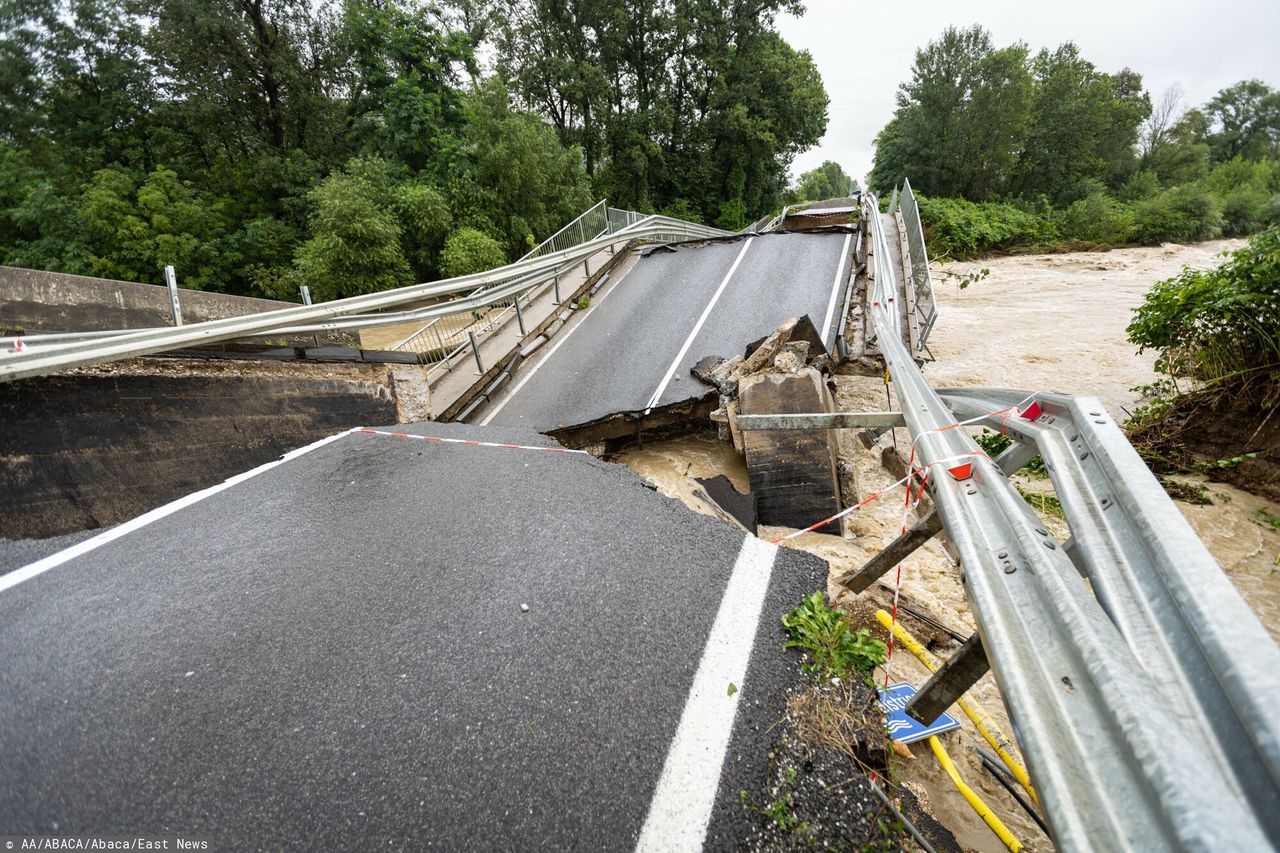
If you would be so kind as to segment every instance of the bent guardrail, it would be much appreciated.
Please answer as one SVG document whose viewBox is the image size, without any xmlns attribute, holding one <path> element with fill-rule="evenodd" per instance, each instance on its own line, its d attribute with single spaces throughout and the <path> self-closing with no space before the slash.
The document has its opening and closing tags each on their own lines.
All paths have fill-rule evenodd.
<svg viewBox="0 0 1280 853">
<path fill-rule="evenodd" d="M 928 353 L 927 340 L 938 316 L 938 308 L 934 295 L 928 257 L 918 203 L 908 179 L 904 178 L 899 203 L 909 256 L 913 286 L 913 299 L 908 308 L 917 327 L 916 340 L 916 351 Z"/>
<path fill-rule="evenodd" d="M 645 216 L 630 225 L 569 248 L 518 261 L 491 271 L 316 304 L 182 326 L 123 332 L 115 335 L 31 346 L 21 352 L 0 354 L 0 382 L 82 366 L 257 335 L 306 334 L 339 329 L 370 328 L 432 318 L 499 303 L 584 261 L 601 250 L 633 240 L 668 241 L 726 236 L 729 232 L 661 216 Z M 469 293 L 461 299 L 407 311 L 371 314 L 363 312 L 384 311 L 446 294 Z"/>
<path fill-rule="evenodd" d="M 1068 547 L 1061 546 L 1037 518 L 1000 469 L 957 424 L 956 418 L 922 375 L 900 333 L 899 290 L 887 253 L 876 252 L 875 291 L 869 312 L 912 439 L 913 454 L 960 561 L 961 574 L 988 661 L 995 672 L 1057 845 L 1067 851 L 1099 848 L 1265 849 L 1275 817 L 1263 807 L 1275 801 L 1273 728 L 1269 725 L 1244 725 L 1245 737 L 1206 738 L 1198 721 L 1185 713 L 1200 700 L 1170 693 L 1199 688 L 1151 671 L 1149 653 L 1140 653 L 1083 581 L 1069 553 L 1094 548 L 1093 533 Z M 1208 656 L 1208 687 L 1245 714 L 1264 706 L 1273 690 L 1251 682 L 1257 677 L 1215 654 Z M 1159 620 L 1159 631 L 1178 651 L 1200 641 L 1195 620 L 1224 618 L 1193 608 L 1181 628 L 1175 619 Z M 876 246 L 886 245 L 877 203 L 870 195 L 864 201 L 864 214 Z M 1041 424 L 1051 417 L 1033 406 L 1005 410 L 1005 420 Z M 1225 766 L 1236 761 L 1253 768 L 1240 778 Z M 1131 607 L 1163 606 L 1144 593 Z M 1245 780 L 1265 789 L 1245 795 L 1240 789 Z M 1181 583 L 1173 583 L 1170 593 L 1182 608 Z M 1211 634 L 1231 629 L 1222 621 Z"/>
</svg>

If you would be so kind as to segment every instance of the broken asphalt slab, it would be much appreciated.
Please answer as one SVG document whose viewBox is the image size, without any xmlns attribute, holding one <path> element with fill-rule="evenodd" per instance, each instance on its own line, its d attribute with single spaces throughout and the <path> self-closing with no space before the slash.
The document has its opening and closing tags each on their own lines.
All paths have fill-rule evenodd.
<svg viewBox="0 0 1280 853">
<path fill-rule="evenodd" d="M 112 541 L 82 543 L 45 563 L 0 577 L 1 715 L 0 827 L 10 834 L 186 834 L 209 837 L 218 848 L 424 846 L 629 848 L 635 845 L 693 702 L 733 701 L 722 766 L 714 749 L 693 763 L 714 792 L 701 819 L 708 847 L 733 846 L 751 817 L 729 803 L 766 773 L 766 731 L 799 669 L 795 653 L 783 653 L 780 615 L 825 581 L 826 565 L 810 555 L 773 548 L 659 495 L 628 469 L 578 454 L 353 432 L 207 494 L 115 528 Z M 719 612 L 748 553 L 755 555 L 760 615 L 728 648 L 750 658 L 731 698 L 725 685 L 690 696 L 696 675 L 710 665 L 709 637 L 721 635 Z M 445 439 L 554 448 L 542 435 L 427 422 L 398 430 Z"/>
<path fill-rule="evenodd" d="M 593 422 L 620 412 L 641 412 L 650 404 L 664 406 L 702 396 L 713 390 L 690 373 L 706 355 L 728 356 L 741 352 L 746 343 L 771 333 L 785 319 L 807 315 L 821 328 L 833 304 L 839 304 L 849 272 L 850 234 L 776 234 L 653 253 L 641 260 L 591 307 L 532 371 L 525 365 L 526 378 L 478 418 L 483 422 L 546 432 L 562 427 Z M 834 321 L 827 334 L 828 347 L 835 333 Z"/>
</svg>

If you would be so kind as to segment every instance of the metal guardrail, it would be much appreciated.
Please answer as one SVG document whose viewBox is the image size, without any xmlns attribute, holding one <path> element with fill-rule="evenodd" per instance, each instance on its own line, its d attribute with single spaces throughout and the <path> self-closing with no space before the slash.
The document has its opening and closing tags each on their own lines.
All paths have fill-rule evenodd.
<svg viewBox="0 0 1280 853">
<path fill-rule="evenodd" d="M 763 227 L 758 229 L 758 233 L 770 232 L 777 229 L 786 218 L 790 210 L 793 205 L 785 205 L 780 212 Z"/>
<path fill-rule="evenodd" d="M 435 318 L 389 348 L 398 351 L 409 351 L 434 357 L 426 360 L 438 363 L 449 362 L 469 345 L 472 335 L 480 336 L 499 328 L 508 320 L 511 312 L 520 310 L 520 300 L 526 307 L 532 301 L 532 290 L 544 290 L 545 283 L 483 309 Z M 611 209 L 604 199 L 582 213 L 521 257 L 516 263 L 571 248 L 612 230 Z M 616 211 L 628 226 L 643 217 L 630 211 Z"/>
<path fill-rule="evenodd" d="M 900 292 L 888 254 L 877 251 L 870 313 L 879 346 L 892 377 L 918 460 L 949 539 L 959 554 L 962 577 L 986 653 L 1001 688 L 1057 845 L 1063 850 L 1126 849 L 1268 849 L 1278 814 L 1275 722 L 1247 721 L 1253 713 L 1272 714 L 1277 666 L 1273 644 L 1266 640 L 1258 668 L 1232 660 L 1221 646 L 1242 606 L 1235 592 L 1215 583 L 1210 601 L 1192 602 L 1207 569 L 1202 565 L 1179 580 L 1162 579 L 1166 593 L 1144 587 L 1153 572 L 1136 570 L 1137 595 L 1095 594 L 1083 582 L 1071 555 L 1092 554 L 1095 566 L 1109 559 L 1096 531 L 1082 528 L 1070 544 L 1060 546 L 993 462 L 964 430 L 954 429 L 955 416 L 922 376 L 900 334 L 900 316 L 891 298 Z M 1230 703 L 1236 722 L 1216 736 L 1204 732 L 1202 708 Z M 1193 675 L 1171 677 L 1152 662 L 1188 652 L 1202 642 L 1212 649 L 1184 664 Z M 1138 536 L 1161 538 L 1168 519 L 1135 504 Z M 1119 513 L 1120 491 L 1085 494 L 1085 514 Z M 886 244 L 876 199 L 864 198 L 864 214 L 877 247 Z M 1118 607 L 1154 610 L 1173 606 L 1182 614 L 1140 614 L 1118 624 L 1111 611 Z M 1170 643 L 1170 651 L 1154 652 L 1133 647 L 1145 641 Z M 1031 431 L 1057 415 L 1043 414 L 1017 425 Z M 1108 458 L 1121 459 L 1114 436 L 1103 436 Z M 1124 578 L 1125 570 L 1098 568 L 1099 577 Z M 1108 476 L 1126 477 L 1126 466 L 1116 465 Z M 1193 690 L 1209 691 L 1204 698 L 1186 695 Z M 1155 501 L 1142 487 L 1133 494 Z M 1177 529 L 1168 545 L 1179 548 Z M 1147 634 L 1122 626 L 1142 625 Z M 1078 452 L 1103 455 L 1097 448 Z M 1246 624 L 1246 637 L 1258 633 Z"/>
<path fill-rule="evenodd" d="M 24 338 L 30 345 L 19 353 L 0 353 L 0 382 L 82 366 L 253 336 L 308 334 L 344 329 L 372 328 L 466 312 L 498 304 L 584 261 L 602 250 L 634 240 L 667 241 L 725 236 L 730 232 L 660 216 L 643 216 L 630 225 L 572 247 L 509 264 L 490 271 L 327 302 L 175 327 L 123 331 L 118 334 L 52 342 L 40 341 L 37 335 Z M 432 298 L 457 293 L 469 294 L 457 300 L 409 310 L 372 313 L 419 303 Z"/>
<path fill-rule="evenodd" d="M 1065 549 L 1082 575 L 1087 578 L 1101 605 L 1180 719 L 1242 798 L 1248 800 L 1272 838 L 1280 838 L 1280 664 L 1280 651 L 1116 424 L 1095 398 L 1037 393 L 1045 416 L 1036 420 L 987 418 L 984 424 L 1033 446 L 1044 461 L 1074 538 Z M 960 418 L 975 418 L 1028 397 L 1024 392 L 975 388 L 938 392 Z"/>
<path fill-rule="evenodd" d="M 907 307 L 917 327 L 917 350 L 928 353 L 927 340 L 938 316 L 938 307 L 934 295 L 927 250 L 917 200 L 908 180 L 904 178 L 899 203 L 910 260 L 914 294 L 913 303 Z"/>
</svg>

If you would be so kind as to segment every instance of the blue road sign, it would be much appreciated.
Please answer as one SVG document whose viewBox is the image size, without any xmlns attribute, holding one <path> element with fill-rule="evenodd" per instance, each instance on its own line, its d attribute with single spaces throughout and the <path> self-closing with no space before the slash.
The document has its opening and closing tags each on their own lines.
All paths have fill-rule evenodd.
<svg viewBox="0 0 1280 853">
<path fill-rule="evenodd" d="M 878 690 L 880 697 L 880 704 L 886 716 L 886 727 L 890 737 L 907 744 L 960 727 L 959 721 L 945 712 L 927 727 L 905 713 L 904 708 L 917 691 L 910 683 L 900 682 Z"/>
</svg>

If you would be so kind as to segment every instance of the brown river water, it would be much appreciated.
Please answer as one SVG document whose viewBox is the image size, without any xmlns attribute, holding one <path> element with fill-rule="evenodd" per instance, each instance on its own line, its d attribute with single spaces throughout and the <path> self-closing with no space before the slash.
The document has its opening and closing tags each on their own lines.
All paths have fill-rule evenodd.
<svg viewBox="0 0 1280 853">
<path fill-rule="evenodd" d="M 1203 267 L 1217 263 L 1219 253 L 1242 246 L 1243 240 L 1225 240 L 1201 244 L 1002 258 L 934 266 L 934 283 L 942 313 L 929 344 L 938 361 L 926 365 L 925 374 L 936 387 L 995 386 L 1094 395 L 1122 422 L 1138 399 L 1133 387 L 1154 381 L 1153 353 L 1138 354 L 1124 336 L 1130 313 L 1155 282 L 1178 273 L 1184 265 Z M 1276 640 L 1280 641 L 1280 532 L 1257 523 L 1260 511 L 1280 517 L 1280 506 L 1225 484 L 1207 483 L 1212 504 L 1198 507 L 1180 501 L 1177 505 Z M 713 514 L 697 496 L 694 478 L 727 475 L 740 491 L 747 491 L 747 472 L 741 456 L 709 433 L 629 449 L 616 458 L 659 487 L 660 492 L 706 514 Z M 901 489 L 847 517 L 843 536 L 807 534 L 787 543 L 829 560 L 832 578 L 860 566 L 899 533 L 903 518 Z M 923 742 L 910 747 L 914 758 L 900 761 L 895 777 L 916 792 L 966 849 L 997 851 L 1005 849 L 956 791 Z M 903 563 L 902 591 L 964 634 L 974 630 L 974 624 L 953 562 L 935 539 Z M 946 745 L 961 774 L 1030 850 L 1051 850 L 1052 844 L 982 767 L 973 746 L 986 746 L 965 716 L 958 714 L 963 729 L 946 737 Z M 858 377 L 837 378 L 837 405 L 844 411 L 882 410 L 887 402 L 882 381 Z M 862 496 L 896 479 L 846 433 L 841 436 L 841 455 L 855 462 Z M 970 693 L 1008 732 L 1012 732 L 995 679 L 988 673 Z M 887 667 L 891 679 L 923 684 L 928 672 L 900 645 Z M 988 268 L 991 275 L 961 291 L 952 281 L 952 275 Z M 854 596 L 830 582 L 827 593 L 846 604 Z M 1027 490 L 1045 491 L 1048 482 L 1018 478 Z M 1058 534 L 1066 528 L 1058 519 L 1046 518 Z M 781 532 L 762 527 L 758 534 L 766 539 Z"/>
</svg>

